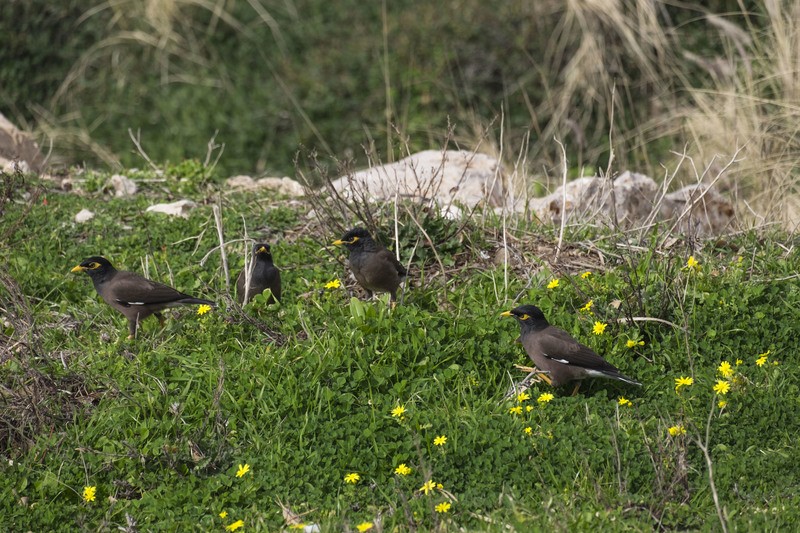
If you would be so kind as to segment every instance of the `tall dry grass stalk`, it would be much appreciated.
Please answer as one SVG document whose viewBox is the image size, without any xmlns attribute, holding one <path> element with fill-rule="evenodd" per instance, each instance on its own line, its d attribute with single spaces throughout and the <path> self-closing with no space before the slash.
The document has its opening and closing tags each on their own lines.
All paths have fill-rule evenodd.
<svg viewBox="0 0 800 533">
<path fill-rule="evenodd" d="M 757 30 L 750 16 L 746 18 L 748 26 L 743 28 L 716 16 L 707 16 L 709 29 L 717 32 L 727 45 L 725 56 L 703 61 L 713 81 L 712 89 L 686 86 L 690 101 L 677 112 L 676 131 L 682 132 L 690 142 L 693 159 L 704 167 L 712 166 L 741 147 L 741 163 L 730 168 L 721 184 L 730 194 L 744 204 L 752 222 L 757 224 L 768 221 L 781 222 L 788 230 L 794 230 L 800 223 L 800 174 L 798 170 L 800 162 L 800 3 L 767 0 Z"/>
</svg>

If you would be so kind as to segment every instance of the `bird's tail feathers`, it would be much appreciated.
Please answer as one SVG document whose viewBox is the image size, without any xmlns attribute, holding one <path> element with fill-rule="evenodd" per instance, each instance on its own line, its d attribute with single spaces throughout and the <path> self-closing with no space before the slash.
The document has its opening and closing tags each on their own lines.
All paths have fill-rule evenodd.
<svg viewBox="0 0 800 533">
<path fill-rule="evenodd" d="M 605 374 L 611 378 L 633 385 L 641 386 L 643 385 L 639 382 L 618 372 L 613 373 L 609 372 Z"/>
</svg>

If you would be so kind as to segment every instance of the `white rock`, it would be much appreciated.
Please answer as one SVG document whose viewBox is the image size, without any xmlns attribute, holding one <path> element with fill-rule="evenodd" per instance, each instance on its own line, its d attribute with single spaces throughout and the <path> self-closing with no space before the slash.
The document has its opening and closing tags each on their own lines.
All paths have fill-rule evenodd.
<svg viewBox="0 0 800 533">
<path fill-rule="evenodd" d="M 184 218 L 188 218 L 188 212 L 197 207 L 197 204 L 193 201 L 184 199 L 172 203 L 164 204 L 158 204 L 150 206 L 145 210 L 148 212 L 163 213 L 172 216 L 179 216 Z"/>
<path fill-rule="evenodd" d="M 440 217 L 451 220 L 460 220 L 463 216 L 463 211 L 458 206 L 450 204 L 451 205 L 447 205 L 440 210 Z"/>
<path fill-rule="evenodd" d="M 730 228 L 735 218 L 735 210 L 732 203 L 717 192 L 704 185 L 689 185 L 666 195 L 661 203 L 660 212 L 660 218 L 674 222 L 679 219 L 676 229 L 682 233 L 698 236 L 705 236 L 718 234 Z"/>
<path fill-rule="evenodd" d="M 27 161 L 23 160 L 2 160 L 5 161 L 2 166 L 4 172 L 9 173 L 13 173 L 19 171 L 25 174 L 27 174 L 31 172 L 30 166 Z"/>
<path fill-rule="evenodd" d="M 44 158 L 40 152 L 37 144 L 30 135 L 20 130 L 13 124 L 0 112 L 0 157 L 6 161 L 2 164 L 3 170 L 7 172 L 14 172 L 14 160 L 19 161 L 19 168 L 22 172 L 27 173 L 34 172 L 38 174 L 42 169 L 44 162 Z"/>
<path fill-rule="evenodd" d="M 332 183 L 333 187 L 347 197 L 356 197 L 365 193 L 369 198 L 382 200 L 393 199 L 396 193 L 403 197 L 432 198 L 443 204 L 457 201 L 470 207 L 485 201 L 491 206 L 501 206 L 504 200 L 504 188 L 505 180 L 497 160 L 487 155 L 465 151 L 442 151 L 430 150 L 414 154 L 395 163 L 367 169 L 339 178 Z"/>
<path fill-rule="evenodd" d="M 245 175 L 240 175 L 228 178 L 225 183 L 228 188 L 235 189 L 251 189 L 255 188 L 255 181 L 252 177 Z"/>
<path fill-rule="evenodd" d="M 256 183 L 257 187 L 263 189 L 270 189 L 287 196 L 296 197 L 300 197 L 305 195 L 305 191 L 302 185 L 296 181 L 286 177 L 279 178 L 271 177 L 257 179 Z"/>
<path fill-rule="evenodd" d="M 654 208 L 654 203 L 658 185 L 650 178 L 644 175 L 626 171 L 613 180 L 599 177 L 582 177 L 567 183 L 566 188 L 560 187 L 553 193 L 544 197 L 531 199 L 528 204 L 528 209 L 541 219 L 560 223 L 564 210 L 567 217 L 577 217 L 582 221 L 612 224 L 615 216 L 618 223 L 624 227 L 629 227 L 646 219 Z M 566 189 L 566 200 L 563 196 Z"/>
<path fill-rule="evenodd" d="M 114 174 L 109 180 L 108 185 L 114 189 L 116 197 L 132 196 L 136 193 L 138 188 L 135 182 L 123 175 Z"/>
<path fill-rule="evenodd" d="M 280 178 L 274 177 L 267 177 L 256 180 L 249 176 L 245 175 L 231 177 L 226 180 L 226 186 L 231 189 L 238 190 L 262 190 L 264 189 L 273 190 L 282 195 L 293 197 L 299 197 L 304 196 L 305 192 L 301 184 L 291 178 L 285 177 Z"/>
<path fill-rule="evenodd" d="M 95 214 L 89 210 L 84 208 L 75 215 L 74 219 L 76 223 L 84 223 L 94 218 Z"/>
</svg>

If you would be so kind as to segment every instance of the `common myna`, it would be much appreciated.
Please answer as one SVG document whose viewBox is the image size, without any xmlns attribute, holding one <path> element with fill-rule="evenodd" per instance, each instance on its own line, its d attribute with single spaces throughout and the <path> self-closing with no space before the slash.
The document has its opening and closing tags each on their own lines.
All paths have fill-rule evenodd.
<svg viewBox="0 0 800 533">
<path fill-rule="evenodd" d="M 526 352 L 539 370 L 547 373 L 543 378 L 554 387 L 590 377 L 600 377 L 614 379 L 635 385 L 642 384 L 624 375 L 592 350 L 577 341 L 565 331 L 549 324 L 540 309 L 532 305 L 524 305 L 502 313 L 501 316 L 512 316 L 520 323 L 521 329 L 520 340 Z"/>
<path fill-rule="evenodd" d="M 240 304 L 247 303 L 255 296 L 270 288 L 272 295 L 268 303 L 272 303 L 281 298 L 281 281 L 279 269 L 274 267 L 270 244 L 254 244 L 253 257 L 250 265 L 249 278 L 249 286 L 247 283 L 248 273 L 246 269 L 242 270 L 236 281 L 237 297 Z"/>
<path fill-rule="evenodd" d="M 391 302 L 396 302 L 396 294 L 398 287 L 407 274 L 406 270 L 399 262 L 391 252 L 376 242 L 365 228 L 356 228 L 349 231 L 340 239 L 332 243 L 338 246 L 344 245 L 349 251 L 349 265 L 358 283 L 367 291 L 371 299 L 373 292 L 390 292 Z"/>
<path fill-rule="evenodd" d="M 166 285 L 149 280 L 135 273 L 116 270 L 108 260 L 94 255 L 73 268 L 70 272 L 86 272 L 91 279 L 97 292 L 108 305 L 122 313 L 129 320 L 129 338 L 134 338 L 140 321 L 151 315 L 155 315 L 163 325 L 164 319 L 160 312 L 166 308 L 180 305 L 203 304 L 214 306 L 214 302 L 208 300 L 192 297 Z"/>
</svg>

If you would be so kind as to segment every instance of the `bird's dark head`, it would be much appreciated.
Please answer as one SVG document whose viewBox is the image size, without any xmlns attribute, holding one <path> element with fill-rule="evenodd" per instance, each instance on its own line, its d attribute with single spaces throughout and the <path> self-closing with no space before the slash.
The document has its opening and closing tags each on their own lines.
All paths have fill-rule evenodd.
<svg viewBox="0 0 800 533">
<path fill-rule="evenodd" d="M 253 254 L 257 259 L 261 259 L 272 260 L 271 248 L 269 244 L 265 243 L 256 243 L 253 248 Z"/>
<path fill-rule="evenodd" d="M 85 272 L 93 279 L 103 279 L 108 275 L 116 271 L 112 264 L 106 259 L 106 258 L 99 256 L 94 256 L 86 259 L 70 270 L 74 273 L 81 272 Z"/>
<path fill-rule="evenodd" d="M 339 246 L 344 246 L 350 251 L 362 248 L 366 244 L 372 242 L 373 240 L 369 232 L 363 228 L 354 228 L 343 235 L 341 239 L 334 241 L 332 244 Z"/>
<path fill-rule="evenodd" d="M 537 307 L 533 305 L 523 305 L 502 313 L 501 316 L 508 317 L 514 317 L 520 324 L 523 329 L 532 329 L 536 330 L 545 328 L 549 325 L 542 311 Z"/>
</svg>

